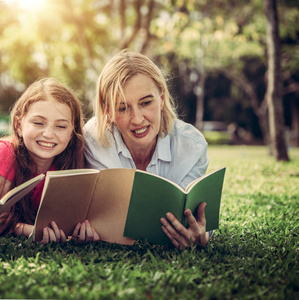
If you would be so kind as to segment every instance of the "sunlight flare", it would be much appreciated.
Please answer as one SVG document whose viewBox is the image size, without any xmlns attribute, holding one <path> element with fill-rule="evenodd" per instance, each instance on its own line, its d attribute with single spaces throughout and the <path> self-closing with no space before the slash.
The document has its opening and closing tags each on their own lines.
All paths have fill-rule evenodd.
<svg viewBox="0 0 299 300">
<path fill-rule="evenodd" d="M 43 8 L 47 0 L 6 0 L 2 1 L 5 2 L 11 5 L 15 5 L 25 10 L 38 10 Z"/>
</svg>

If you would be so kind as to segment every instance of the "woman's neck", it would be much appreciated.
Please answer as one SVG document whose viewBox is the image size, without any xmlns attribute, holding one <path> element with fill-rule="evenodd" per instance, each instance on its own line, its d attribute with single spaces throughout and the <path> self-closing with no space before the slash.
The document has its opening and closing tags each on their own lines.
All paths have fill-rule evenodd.
<svg viewBox="0 0 299 300">
<path fill-rule="evenodd" d="M 137 169 L 141 170 L 146 171 L 146 169 L 151 160 L 156 148 L 156 142 L 152 147 L 144 149 L 144 148 L 137 149 L 131 150 L 129 149 L 130 152 L 134 162 Z"/>
</svg>

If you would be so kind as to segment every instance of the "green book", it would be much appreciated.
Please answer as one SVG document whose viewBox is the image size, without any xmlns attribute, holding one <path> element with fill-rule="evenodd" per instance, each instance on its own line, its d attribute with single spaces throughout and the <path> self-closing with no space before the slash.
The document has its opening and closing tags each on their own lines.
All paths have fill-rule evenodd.
<svg viewBox="0 0 299 300">
<path fill-rule="evenodd" d="M 160 218 L 165 217 L 167 212 L 172 212 L 185 227 L 188 227 L 188 223 L 183 211 L 188 208 L 192 211 L 193 215 L 197 217 L 197 208 L 200 203 L 205 202 L 207 203 L 205 210 L 206 226 L 207 231 L 213 230 L 219 228 L 219 214 L 221 197 L 224 177 L 226 168 L 222 168 L 193 181 L 184 191 L 182 188 L 170 181 L 155 175 L 140 171 L 136 171 L 131 196 L 125 227 L 124 232 L 124 236 L 136 239 L 145 239 L 149 242 L 156 244 L 167 245 L 171 245 L 170 241 L 161 228 Z"/>
</svg>

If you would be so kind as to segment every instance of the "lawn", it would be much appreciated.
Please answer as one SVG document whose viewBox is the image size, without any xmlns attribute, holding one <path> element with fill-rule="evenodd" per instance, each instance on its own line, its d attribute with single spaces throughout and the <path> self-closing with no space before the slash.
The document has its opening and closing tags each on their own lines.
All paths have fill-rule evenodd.
<svg viewBox="0 0 299 300">
<path fill-rule="evenodd" d="M 71 243 L 42 245 L 28 242 L 25 238 L 0 238 L 0 298 L 81 299 L 299 299 L 299 273 L 298 269 L 299 233 L 299 149 L 290 149 L 289 154 L 292 160 L 287 163 L 277 163 L 268 155 L 266 147 L 224 146 L 209 146 L 210 163 L 208 173 L 220 167 L 227 166 L 220 216 L 220 229 L 216 230 L 208 246 L 203 249 L 190 248 L 183 251 L 155 246 L 140 242 L 131 247 L 100 242 L 96 244 L 76 245 Z"/>
</svg>

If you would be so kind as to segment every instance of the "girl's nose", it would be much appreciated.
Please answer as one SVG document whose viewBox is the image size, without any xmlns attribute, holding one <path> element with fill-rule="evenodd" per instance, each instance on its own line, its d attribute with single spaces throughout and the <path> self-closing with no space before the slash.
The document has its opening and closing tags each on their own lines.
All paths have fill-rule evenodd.
<svg viewBox="0 0 299 300">
<path fill-rule="evenodd" d="M 54 131 L 52 127 L 53 126 L 49 126 L 45 127 L 43 132 L 43 136 L 47 138 L 52 138 L 54 135 Z"/>
</svg>

